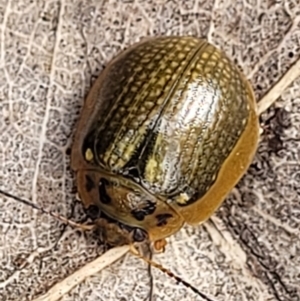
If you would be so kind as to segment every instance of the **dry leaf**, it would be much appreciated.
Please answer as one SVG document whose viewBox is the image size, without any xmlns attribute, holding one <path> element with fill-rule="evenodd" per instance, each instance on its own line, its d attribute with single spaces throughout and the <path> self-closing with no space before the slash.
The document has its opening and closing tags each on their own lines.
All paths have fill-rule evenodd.
<svg viewBox="0 0 300 301">
<path fill-rule="evenodd" d="M 38 0 L 0 1 L 1 34 L 0 39 L 0 188 L 77 221 L 84 220 L 82 205 L 74 199 L 74 176 L 69 167 L 69 153 L 75 123 L 87 92 L 93 80 L 109 60 L 120 50 L 145 36 L 163 34 L 190 34 L 207 39 L 222 49 L 239 64 L 253 84 L 257 98 L 267 102 L 274 97 L 279 97 L 274 106 L 262 115 L 263 136 L 257 155 L 249 171 L 213 218 L 207 224 L 195 228 L 187 227 L 169 239 L 169 244 L 165 254 L 156 255 L 154 259 L 209 295 L 220 301 L 253 300 L 257 301 L 286 300 L 299 300 L 300 250 L 299 240 L 300 218 L 300 150 L 300 83 L 299 70 L 300 36 L 300 5 L 298 0 L 283 1 L 261 0 L 228 1 L 212 0 L 159 1 L 101 0 L 72 1 Z M 96 274 L 86 272 L 88 264 L 105 250 L 94 237 L 64 226 L 59 222 L 11 199 L 0 196 L 0 299 L 4 301 L 28 301 L 53 292 L 56 288 L 62 289 L 71 277 L 77 281 L 75 286 L 68 284 L 60 301 L 75 300 L 197 300 L 195 294 L 160 272 L 152 269 L 150 275 L 147 264 L 129 254 Z M 76 273 L 86 273 L 79 279 Z"/>
</svg>

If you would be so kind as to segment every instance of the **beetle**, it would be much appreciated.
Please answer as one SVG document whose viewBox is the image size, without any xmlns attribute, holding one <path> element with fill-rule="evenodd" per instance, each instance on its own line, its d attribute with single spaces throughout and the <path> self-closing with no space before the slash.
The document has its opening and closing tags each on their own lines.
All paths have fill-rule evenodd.
<svg viewBox="0 0 300 301">
<path fill-rule="evenodd" d="M 184 224 L 197 225 L 208 219 L 220 205 L 248 168 L 257 148 L 259 136 L 259 124 L 255 98 L 251 86 L 244 76 L 225 54 L 205 40 L 192 37 L 163 36 L 148 39 L 132 46 L 113 59 L 95 82 L 85 101 L 78 123 L 71 155 L 71 165 L 76 174 L 79 195 L 89 214 L 93 216 L 105 239 L 112 245 L 119 245 L 146 241 L 151 242 L 158 251 L 163 249 L 166 238 L 179 230 Z"/>
<path fill-rule="evenodd" d="M 92 227 L 79 225 L 60 216 L 0 190 L 2 194 L 13 198 L 53 216 L 72 226 L 88 229 L 97 228 L 103 240 L 114 246 L 138 243 L 152 243 L 156 251 L 163 251 L 166 238 L 180 230 L 184 224 L 197 225 L 208 219 L 217 209 L 248 168 L 256 152 L 260 132 L 256 102 L 251 86 L 242 73 L 223 52 L 204 40 L 192 37 L 176 37 L 172 36 L 151 38 L 136 44 L 121 53 L 111 61 L 95 82 L 86 99 L 78 122 L 71 154 L 71 166 L 76 173 L 78 193 L 88 214 L 95 220 Z M 194 288 L 173 274 L 156 265 L 162 270 L 189 287 Z M 197 293 L 207 300 L 212 300 L 195 289 Z"/>
</svg>

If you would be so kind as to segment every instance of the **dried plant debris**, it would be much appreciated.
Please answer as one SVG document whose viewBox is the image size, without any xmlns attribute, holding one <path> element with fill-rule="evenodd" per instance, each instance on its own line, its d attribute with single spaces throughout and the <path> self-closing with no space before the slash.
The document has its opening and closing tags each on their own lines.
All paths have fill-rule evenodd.
<svg viewBox="0 0 300 301">
<path fill-rule="evenodd" d="M 0 188 L 78 222 L 87 220 L 81 204 L 75 199 L 74 174 L 70 171 L 69 153 L 74 129 L 84 99 L 93 81 L 111 58 L 122 49 L 146 36 L 161 35 L 192 35 L 208 38 L 210 42 L 222 48 L 244 71 L 253 85 L 257 99 L 263 100 L 259 107 L 262 112 L 276 97 L 276 103 L 260 116 L 263 132 L 258 152 L 249 170 L 214 217 L 208 223 L 198 227 L 186 227 L 169 239 L 165 253 L 152 256 L 155 260 L 206 294 L 218 300 L 300 301 L 299 279 L 300 271 L 299 253 L 300 205 L 299 199 L 300 123 L 300 78 L 299 74 L 300 34 L 300 6 L 294 1 L 219 1 L 188 0 L 184 1 L 150 0 L 123 1 L 111 0 L 66 1 L 48 0 L 35 1 L 19 0 L 15 1 L 0 1 L 1 34 L 0 39 Z M 0 195 L 0 299 L 6 301 L 40 300 L 182 300 L 197 300 L 195 294 L 156 269 L 149 270 L 145 262 L 129 254 L 118 253 L 123 258 L 108 266 L 98 266 L 95 271 L 89 268 L 95 260 L 101 261 L 106 248 L 91 234 L 73 229 L 48 216 L 42 215 L 31 208 Z M 55 295 L 61 289 L 62 295 Z"/>
</svg>

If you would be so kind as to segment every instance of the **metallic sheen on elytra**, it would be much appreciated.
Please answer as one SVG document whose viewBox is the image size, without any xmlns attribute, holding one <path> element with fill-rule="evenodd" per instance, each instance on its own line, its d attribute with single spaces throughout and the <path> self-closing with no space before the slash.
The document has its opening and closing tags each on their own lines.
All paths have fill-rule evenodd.
<svg viewBox="0 0 300 301">
<path fill-rule="evenodd" d="M 72 153 L 72 167 L 77 173 L 78 191 L 86 208 L 92 205 L 98 206 L 109 219 L 115 220 L 117 225 L 99 219 L 99 225 L 110 234 L 106 236 L 112 244 L 130 243 L 134 240 L 132 231 L 121 229 L 119 224 L 144 230 L 148 240 L 155 242 L 165 238 L 179 230 L 185 222 L 193 225 L 205 221 L 219 206 L 247 169 L 256 151 L 259 134 L 259 128 L 254 95 L 248 82 L 235 65 L 220 51 L 206 41 L 191 37 L 157 37 L 140 42 L 117 56 L 100 75 L 92 88 L 84 105 L 79 122 Z"/>
</svg>

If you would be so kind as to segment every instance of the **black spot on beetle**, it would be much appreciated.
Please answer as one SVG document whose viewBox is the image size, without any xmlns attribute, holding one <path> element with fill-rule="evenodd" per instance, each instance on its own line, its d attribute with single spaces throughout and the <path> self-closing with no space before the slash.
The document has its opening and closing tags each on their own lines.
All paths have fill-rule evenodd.
<svg viewBox="0 0 300 301">
<path fill-rule="evenodd" d="M 94 220 L 100 217 L 100 211 L 98 207 L 99 206 L 94 205 L 90 205 L 86 210 L 86 214 L 92 219 Z"/>
<path fill-rule="evenodd" d="M 156 208 L 155 203 L 151 202 L 152 201 L 147 201 L 147 205 L 142 209 L 145 213 L 145 215 L 149 215 L 153 214 Z"/>
<path fill-rule="evenodd" d="M 137 209 L 133 209 L 131 212 L 132 216 L 134 217 L 139 221 L 145 220 L 144 219 L 146 215 L 150 215 L 154 213 L 156 208 L 155 203 L 151 202 L 152 201 L 147 201 L 147 204 L 142 208 Z"/>
<path fill-rule="evenodd" d="M 142 211 L 136 210 L 132 210 L 131 213 L 134 218 L 139 221 L 143 221 L 145 217 L 145 215 Z"/>
<path fill-rule="evenodd" d="M 86 175 L 85 178 L 86 181 L 85 184 L 86 191 L 89 192 L 93 189 L 95 188 L 95 184 L 92 178 L 88 175 Z"/>
<path fill-rule="evenodd" d="M 167 220 L 172 217 L 172 215 L 168 213 L 164 213 L 166 214 L 160 214 L 156 215 L 156 218 L 158 222 L 157 225 L 158 227 L 165 226 L 167 224 Z"/>
<path fill-rule="evenodd" d="M 111 198 L 109 196 L 106 191 L 106 186 L 110 185 L 109 184 L 109 183 L 106 179 L 102 178 L 101 180 L 100 178 L 99 187 L 99 193 L 100 201 L 104 204 L 109 204 L 111 202 Z"/>
</svg>

